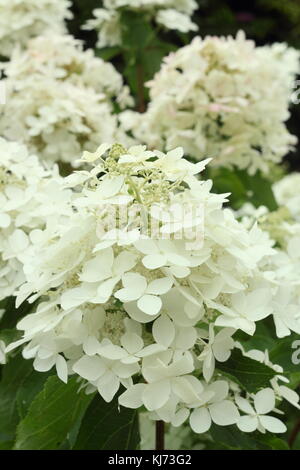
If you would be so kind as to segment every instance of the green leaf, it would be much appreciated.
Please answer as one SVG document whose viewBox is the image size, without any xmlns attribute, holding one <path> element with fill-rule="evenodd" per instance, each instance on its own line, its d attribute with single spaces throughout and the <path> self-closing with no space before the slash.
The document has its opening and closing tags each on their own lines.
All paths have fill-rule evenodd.
<svg viewBox="0 0 300 470">
<path fill-rule="evenodd" d="M 119 412 L 117 398 L 110 403 L 106 403 L 99 395 L 96 395 L 89 407 L 83 419 L 80 431 L 74 449 L 79 450 L 133 450 L 137 449 L 139 442 L 138 415 L 137 411 L 125 408 L 121 408 Z"/>
<path fill-rule="evenodd" d="M 31 362 L 31 369 L 29 373 L 24 380 L 20 385 L 17 391 L 16 398 L 17 406 L 20 419 L 23 419 L 25 417 L 32 402 L 36 396 L 43 388 L 45 384 L 51 373 L 50 371 L 42 373 L 34 370 Z"/>
<path fill-rule="evenodd" d="M 0 321 L 0 326 L 1 330 L 4 329 L 11 329 L 15 327 L 18 321 L 26 315 L 33 311 L 36 305 L 36 303 L 29 304 L 28 302 L 23 302 L 21 306 L 18 308 L 15 307 L 15 297 L 10 297 L 0 302 L 0 309 L 4 309 L 5 311 Z"/>
<path fill-rule="evenodd" d="M 297 350 L 300 351 L 300 336 L 293 333 L 292 335 L 283 339 L 277 340 L 277 344 L 270 352 L 270 359 L 273 363 L 278 364 L 282 366 L 285 372 L 294 373 L 300 372 L 300 363 L 299 365 L 300 357 L 300 353 L 297 354 Z M 295 341 L 299 341 L 298 345 L 294 344 Z M 293 360 L 293 355 L 297 356 Z"/>
<path fill-rule="evenodd" d="M 270 387 L 270 380 L 277 374 L 274 370 L 263 364 L 250 358 L 243 356 L 240 350 L 234 349 L 229 360 L 223 363 L 218 363 L 217 367 L 219 370 L 246 390 L 251 393 L 255 393 L 261 388 Z"/>
<path fill-rule="evenodd" d="M 235 426 L 229 426 L 223 427 L 212 425 L 210 430 L 210 434 L 214 442 L 208 447 L 211 449 L 219 449 L 244 450 L 289 450 L 288 444 L 283 440 L 269 433 L 264 435 L 258 432 L 249 434 L 243 433 Z"/>
<path fill-rule="evenodd" d="M 127 10 L 121 11 L 122 45 L 123 48 L 133 50 L 143 50 L 150 42 L 155 36 L 155 32 L 152 27 L 150 22 L 147 19 L 147 17 L 139 12 L 135 12 Z"/>
<path fill-rule="evenodd" d="M 107 47 L 95 50 L 95 54 L 96 56 L 101 58 L 106 61 L 109 61 L 114 58 L 120 54 L 122 49 L 118 46 L 113 46 L 115 47 Z"/>
<path fill-rule="evenodd" d="M 24 360 L 20 355 L 9 361 L 3 368 L 1 381 L 0 382 L 0 442 L 2 442 L 14 440 L 16 427 L 19 420 L 19 417 L 17 407 L 17 392 L 24 382 L 26 378 L 31 373 L 32 367 L 32 361 Z"/>
<path fill-rule="evenodd" d="M 48 379 L 42 391 L 36 397 L 32 403 L 26 416 L 19 424 L 17 430 L 17 437 L 15 447 L 16 450 L 57 450 L 67 438 L 78 420 L 82 419 L 82 415 L 93 396 L 87 396 L 83 391 L 79 392 L 79 386 L 74 376 L 66 385 L 55 376 Z"/>
<path fill-rule="evenodd" d="M 245 171 L 235 169 L 231 170 L 226 168 L 216 168 L 209 171 L 209 177 L 212 178 L 214 185 L 213 190 L 218 193 L 223 193 L 230 192 L 231 194 L 229 198 L 233 208 L 238 209 L 246 202 L 251 202 L 256 207 L 263 205 L 267 207 L 271 211 L 276 210 L 278 207 L 272 189 L 272 183 L 264 177 L 258 172 L 254 175 L 250 175 Z"/>
</svg>

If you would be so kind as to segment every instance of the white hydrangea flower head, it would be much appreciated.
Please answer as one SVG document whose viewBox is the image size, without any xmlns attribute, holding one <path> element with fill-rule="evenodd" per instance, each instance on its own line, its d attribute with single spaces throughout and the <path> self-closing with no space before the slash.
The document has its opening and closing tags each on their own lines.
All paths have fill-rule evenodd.
<svg viewBox="0 0 300 470">
<path fill-rule="evenodd" d="M 89 30 L 98 30 L 98 41 L 97 46 L 101 48 L 109 46 L 115 46 L 121 44 L 121 29 L 120 8 L 138 12 L 147 13 L 150 20 L 154 20 L 157 24 L 162 26 L 167 29 L 179 31 L 185 33 L 189 31 L 196 31 L 198 28 L 196 24 L 192 22 L 191 17 L 198 6 L 195 0 L 104 0 L 103 4 L 104 8 L 98 8 L 93 11 L 94 18 L 89 20 L 84 27 Z"/>
<path fill-rule="evenodd" d="M 274 194 L 279 205 L 287 207 L 291 214 L 297 222 L 300 222 L 300 173 L 292 173 L 285 176 L 273 185 Z"/>
<path fill-rule="evenodd" d="M 240 416 L 235 400 L 238 387 L 233 387 L 231 381 L 215 370 L 215 362 L 227 362 L 235 345 L 232 336 L 239 329 L 253 336 L 257 321 L 273 313 L 270 283 L 258 267 L 273 255 L 272 241 L 257 227 L 249 231 L 236 219 L 231 211 L 222 207 L 227 195 L 211 194 L 212 181 L 199 181 L 196 175 L 204 169 L 208 161 L 193 164 L 184 159 L 182 147 L 166 153 L 150 151 L 144 146 L 136 146 L 126 149 L 120 145 L 102 144 L 95 153 L 84 152 L 82 162 L 91 164 L 91 170 L 79 171 L 64 179 L 64 187 L 73 189 L 72 212 L 55 224 L 46 223 L 44 229 L 34 230 L 29 234 L 31 245 L 24 250 L 22 258 L 25 281 L 17 291 L 17 306 L 26 299 L 30 302 L 40 299 L 37 310 L 19 321 L 18 329 L 23 331 L 22 339 L 7 346 L 6 352 L 25 344 L 23 356 L 34 359 L 34 369 L 45 372 L 55 366 L 58 376 L 66 383 L 70 374 L 78 374 L 88 392 L 97 390 L 106 401 L 111 401 L 122 385 L 127 389 L 119 398 L 120 405 L 132 408 L 146 407 L 152 417 L 179 426 L 188 419 L 194 432 L 206 432 L 213 422 L 221 426 L 236 424 Z M 199 242 L 197 230 L 186 232 L 187 222 L 176 217 L 173 227 L 165 215 L 171 216 L 174 203 L 184 205 L 196 202 L 203 207 L 205 217 L 193 220 L 193 228 L 201 228 L 203 236 Z M 152 233 L 146 223 L 149 219 L 158 223 L 161 232 Z M 151 210 L 162 204 L 163 212 Z M 126 211 L 126 219 L 115 209 Z M 118 223 L 112 226 L 112 213 Z"/>
<path fill-rule="evenodd" d="M 9 56 L 17 43 L 24 47 L 29 39 L 43 34 L 48 30 L 59 33 L 64 33 L 66 30 L 64 21 L 72 18 L 72 14 L 70 10 L 71 4 L 71 0 L 0 0 L 0 55 Z"/>
<path fill-rule="evenodd" d="M 262 206 L 257 209 L 248 203 L 237 212 L 246 228 L 257 224 L 264 230 L 264 234 L 273 239 L 274 246 L 274 254 L 268 258 L 265 258 L 260 266 L 263 276 L 271 282 L 272 290 L 272 297 L 271 304 L 277 336 L 280 338 L 291 335 L 291 331 L 300 334 L 300 317 L 299 313 L 300 303 L 300 283 L 299 279 L 300 261 L 300 224 L 292 215 L 288 208 L 283 206 L 273 212 L 269 212 L 267 208 Z M 262 300 L 261 306 L 263 306 L 265 300 Z"/>
<path fill-rule="evenodd" d="M 277 418 L 268 415 L 275 407 L 275 392 L 270 388 L 266 388 L 256 393 L 253 398 L 253 405 L 251 405 L 247 399 L 240 397 L 236 397 L 236 402 L 240 410 L 246 414 L 239 418 L 237 425 L 240 430 L 244 432 L 252 432 L 257 429 L 264 434 L 267 431 L 275 433 L 284 433 L 287 429 L 285 425 Z"/>
<path fill-rule="evenodd" d="M 62 179 L 59 175 L 57 168 L 53 168 L 51 171 L 42 166 L 36 156 L 29 154 L 25 146 L 17 143 L 9 142 L 1 138 L 0 143 L 0 300 L 13 295 L 24 280 L 24 275 L 22 267 L 25 252 L 31 244 L 30 233 L 35 229 L 43 229 L 48 220 L 54 222 L 59 220 L 60 216 L 68 214 L 71 209 L 69 202 L 71 194 L 70 190 L 63 189 Z"/>
<path fill-rule="evenodd" d="M 198 160 L 208 156 L 213 158 L 213 165 L 247 169 L 253 175 L 258 169 L 267 174 L 270 164 L 280 162 L 285 154 L 294 147 L 297 139 L 288 132 L 285 123 L 289 116 L 288 108 L 294 86 L 294 79 L 299 70 L 299 52 L 282 44 L 275 44 L 271 46 L 256 47 L 254 42 L 246 39 L 244 33 L 240 31 L 236 37 L 217 37 L 195 38 L 191 43 L 166 57 L 160 70 L 149 84 L 151 101 L 144 115 L 127 110 L 122 117 L 123 125 L 133 132 L 135 137 L 152 148 L 168 150 L 180 144 L 188 155 Z"/>
<path fill-rule="evenodd" d="M 5 82 L 7 98 L 6 103 L 0 107 L 0 133 L 9 140 L 24 142 L 31 152 L 35 153 L 45 160 L 54 161 L 59 160 L 73 164 L 80 156 L 83 150 L 95 150 L 102 141 L 114 142 L 116 138 L 122 141 L 127 139 L 118 126 L 117 116 L 114 112 L 115 106 L 124 107 L 133 103 L 128 88 L 124 86 L 121 76 L 112 65 L 95 56 L 91 50 L 85 51 L 81 42 L 71 37 L 51 34 L 51 38 L 47 35 L 33 39 L 29 42 L 26 50 L 14 49 L 10 62 L 4 63 L 3 67 L 6 77 Z"/>
</svg>

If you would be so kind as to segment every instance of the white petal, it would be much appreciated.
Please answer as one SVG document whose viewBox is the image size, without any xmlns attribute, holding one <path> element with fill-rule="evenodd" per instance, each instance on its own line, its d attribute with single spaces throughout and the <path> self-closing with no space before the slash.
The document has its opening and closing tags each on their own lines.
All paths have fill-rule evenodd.
<svg viewBox="0 0 300 470">
<path fill-rule="evenodd" d="M 259 418 L 260 422 L 265 429 L 270 432 L 278 433 L 282 433 L 286 432 L 287 429 L 284 423 L 283 423 L 277 418 L 270 416 L 260 416 Z"/>
<path fill-rule="evenodd" d="M 127 356 L 127 352 L 122 348 L 116 345 L 110 344 L 111 345 L 101 346 L 99 350 L 99 354 L 106 358 L 113 360 L 118 360 L 123 358 Z"/>
<path fill-rule="evenodd" d="M 36 371 L 43 372 L 49 371 L 55 364 L 56 362 L 56 357 L 54 354 L 53 356 L 48 358 L 49 359 L 41 359 L 38 357 L 36 357 L 34 361 L 33 366 Z"/>
<path fill-rule="evenodd" d="M 106 402 L 110 402 L 112 401 L 120 386 L 120 380 L 113 374 L 108 372 L 102 377 L 98 380 L 97 387 L 100 394 Z"/>
<path fill-rule="evenodd" d="M 266 414 L 273 410 L 275 406 L 275 395 L 274 391 L 270 388 L 267 388 L 262 390 L 257 393 L 256 394 L 254 398 L 254 405 L 256 410 L 258 414 Z"/>
<path fill-rule="evenodd" d="M 146 384 L 136 384 L 131 387 L 122 394 L 120 395 L 119 400 L 119 404 L 124 407 L 129 408 L 135 409 L 141 407 L 143 403 L 142 396 L 146 386 Z"/>
<path fill-rule="evenodd" d="M 145 256 L 142 261 L 142 262 L 147 269 L 157 269 L 165 265 L 167 261 L 167 259 L 166 255 L 160 254 L 151 254 L 146 256 Z"/>
<path fill-rule="evenodd" d="M 98 282 L 106 279 L 111 276 L 111 269 L 113 262 L 113 250 L 110 248 L 102 251 L 98 254 L 91 260 L 84 264 L 82 272 L 80 276 L 80 280 L 88 282 Z"/>
<path fill-rule="evenodd" d="M 193 431 L 197 433 L 204 433 L 206 432 L 210 429 L 211 425 L 211 419 L 209 411 L 206 408 L 202 407 L 204 408 L 199 408 L 192 411 L 190 418 L 190 424 Z"/>
<path fill-rule="evenodd" d="M 255 415 L 255 411 L 254 409 L 249 402 L 249 401 L 242 397 L 238 396 L 235 399 L 236 403 L 240 410 L 244 412 L 245 413 Z"/>
<path fill-rule="evenodd" d="M 175 336 L 175 328 L 173 323 L 169 318 L 167 315 L 161 315 L 154 323 L 152 329 L 153 336 L 156 342 L 168 348 L 173 341 Z"/>
<path fill-rule="evenodd" d="M 67 383 L 68 379 L 68 370 L 67 363 L 64 357 L 60 355 L 58 355 L 56 361 L 56 369 L 58 377 L 65 383 Z"/>
<path fill-rule="evenodd" d="M 149 283 L 145 293 L 157 295 L 161 295 L 167 293 L 171 288 L 173 284 L 173 280 L 171 278 L 166 277 L 158 279 L 157 279 Z"/>
<path fill-rule="evenodd" d="M 121 344 L 130 354 L 134 354 L 142 349 L 144 344 L 142 339 L 137 334 L 128 332 L 124 334 L 121 338 Z"/>
<path fill-rule="evenodd" d="M 224 426 L 233 424 L 237 422 L 239 418 L 239 413 L 237 408 L 234 403 L 228 400 L 224 400 L 224 401 L 212 404 L 209 407 L 212 419 L 217 425 Z"/>
<path fill-rule="evenodd" d="M 257 429 L 258 425 L 258 418 L 255 416 L 241 416 L 237 422 L 237 427 L 243 432 L 253 432 Z"/>
<path fill-rule="evenodd" d="M 143 402 L 146 408 L 150 411 L 156 410 L 160 408 L 165 405 L 169 398 L 171 390 L 170 383 L 167 379 L 162 381 L 148 384 L 143 392 L 142 397 Z"/>
<path fill-rule="evenodd" d="M 64 292 L 61 297 L 61 305 L 64 311 L 78 306 L 84 303 L 89 300 L 96 294 L 96 289 L 93 285 L 83 284 L 81 286 L 70 289 Z"/>
<path fill-rule="evenodd" d="M 150 295 L 144 295 L 138 300 L 137 305 L 140 310 L 145 313 L 149 315 L 154 316 L 158 314 L 161 308 L 162 304 L 162 302 L 160 298 L 156 296 Z"/>
<path fill-rule="evenodd" d="M 11 219 L 9 215 L 4 213 L 3 213 L 1 214 L 0 215 L 0 227 L 3 228 L 7 228 L 10 224 Z"/>
<path fill-rule="evenodd" d="M 89 381 L 94 381 L 98 379 L 105 371 L 105 367 L 101 358 L 95 356 L 89 357 L 91 356 L 84 356 L 78 360 L 73 366 L 73 370 L 79 375 Z"/>
<path fill-rule="evenodd" d="M 184 408 L 185 409 L 180 409 L 175 415 L 175 416 L 172 421 L 172 426 L 177 427 L 181 426 L 186 420 L 188 418 L 189 414 L 189 413 L 188 409 Z"/>
</svg>

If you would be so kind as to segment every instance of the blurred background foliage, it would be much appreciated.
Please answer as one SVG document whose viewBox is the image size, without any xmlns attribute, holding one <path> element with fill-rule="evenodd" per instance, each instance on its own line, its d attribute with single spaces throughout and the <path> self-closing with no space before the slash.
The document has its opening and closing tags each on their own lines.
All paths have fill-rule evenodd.
<svg viewBox="0 0 300 470">
<path fill-rule="evenodd" d="M 300 48 L 300 0 L 228 0 L 197 0 L 199 7 L 192 19 L 199 25 L 198 35 L 202 36 L 209 35 L 235 35 L 237 31 L 241 29 L 245 31 L 248 38 L 254 39 L 258 45 L 269 44 L 275 42 L 285 42 L 294 47 Z M 159 70 L 162 58 L 171 51 L 190 42 L 194 33 L 184 34 L 176 32 L 157 30 L 157 26 L 147 24 L 142 16 L 123 12 L 128 16 L 124 20 L 123 42 L 122 47 L 116 47 L 97 50 L 97 54 L 107 60 L 111 60 L 118 69 L 123 73 L 133 93 L 137 98 L 136 106 L 138 110 L 144 111 L 148 98 L 147 89 L 143 85 Z M 81 29 L 82 24 L 92 17 L 92 11 L 102 6 L 102 0 L 73 0 L 73 8 L 74 18 L 69 23 L 69 30 L 76 37 L 84 40 L 87 47 L 94 48 L 97 40 L 97 35 L 95 31 L 86 31 Z M 300 119 L 300 106 L 294 105 L 291 110 L 291 117 L 288 124 L 289 130 L 300 138 L 300 131 L 298 123 Z M 300 147 L 297 151 L 287 156 L 286 160 L 292 170 L 300 170 Z"/>
</svg>

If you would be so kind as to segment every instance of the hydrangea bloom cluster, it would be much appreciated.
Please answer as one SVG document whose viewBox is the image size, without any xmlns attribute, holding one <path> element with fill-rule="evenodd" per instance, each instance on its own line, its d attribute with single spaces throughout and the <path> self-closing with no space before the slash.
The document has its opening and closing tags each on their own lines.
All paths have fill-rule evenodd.
<svg viewBox="0 0 300 470">
<path fill-rule="evenodd" d="M 287 175 L 274 184 L 273 188 L 275 196 L 279 205 L 286 206 L 295 220 L 300 223 L 300 173 L 292 173 Z"/>
<path fill-rule="evenodd" d="M 65 32 L 65 28 L 64 21 L 73 17 L 69 8 L 71 4 L 70 0 L 0 0 L 0 56 L 9 56 L 16 44 L 20 44 L 24 46 L 30 38 L 43 34 L 47 29 L 55 32 L 61 33 Z"/>
<path fill-rule="evenodd" d="M 292 215 L 287 207 L 283 206 L 276 211 L 270 212 L 266 207 L 262 206 L 256 209 L 250 204 L 246 204 L 239 212 L 245 226 L 249 227 L 257 222 L 262 229 L 270 236 L 276 246 L 276 254 L 270 258 L 260 266 L 265 275 L 270 281 L 271 285 L 277 286 L 276 293 L 273 299 L 273 315 L 277 336 L 280 338 L 288 336 L 293 332 L 300 334 L 300 317 L 299 313 L 300 305 L 300 285 L 299 281 L 300 259 L 300 224 Z"/>
<path fill-rule="evenodd" d="M 92 51 L 83 51 L 82 43 L 72 37 L 51 34 L 51 38 L 47 35 L 30 40 L 27 48 L 24 52 L 17 47 L 13 52 L 10 61 L 2 64 L 6 77 L 5 83 L 7 97 L 6 104 L 0 107 L 0 133 L 9 140 L 25 142 L 31 152 L 36 153 L 44 159 L 53 161 L 60 160 L 71 163 L 82 154 L 83 149 L 95 150 L 102 141 L 112 142 L 117 138 L 122 141 L 122 136 L 117 124 L 117 117 L 114 113 L 114 107 L 124 107 L 132 103 L 128 88 L 123 85 L 122 77 L 111 64 L 95 57 Z"/>
<path fill-rule="evenodd" d="M 236 38 L 213 37 L 195 38 L 191 44 L 166 57 L 160 70 L 149 84 L 151 101 L 145 115 L 126 111 L 123 118 L 124 124 L 141 141 L 146 143 L 150 148 L 169 149 L 182 144 L 186 153 L 198 160 L 206 156 L 213 157 L 213 165 L 235 166 L 253 173 L 258 169 L 267 173 L 270 163 L 280 161 L 296 142 L 296 138 L 288 132 L 285 123 L 289 116 L 288 107 L 294 85 L 294 79 L 299 70 L 299 53 L 283 44 L 261 47 L 255 47 L 254 41 L 246 40 L 243 32 L 239 32 Z"/>
<path fill-rule="evenodd" d="M 197 4 L 195 0 L 103 0 L 104 8 L 98 8 L 93 11 L 94 18 L 88 21 L 84 28 L 89 29 L 95 29 L 99 31 L 98 40 L 98 47 L 114 46 L 121 44 L 121 32 L 120 9 L 125 9 L 140 12 L 144 12 L 149 15 L 149 19 L 154 20 L 157 24 L 169 29 L 184 32 L 193 31 L 197 30 L 197 25 L 191 21 L 191 16 L 197 8 Z"/>
<path fill-rule="evenodd" d="M 35 228 L 44 229 L 47 221 L 54 224 L 64 212 L 66 216 L 71 195 L 70 191 L 63 188 L 62 180 L 55 167 L 50 171 L 41 166 L 36 156 L 30 155 L 25 147 L 17 143 L 8 142 L 1 138 L 0 143 L 0 301 L 14 294 L 15 290 L 25 281 L 22 267 L 23 257 L 31 242 L 29 235 Z"/>
<path fill-rule="evenodd" d="M 199 181 L 196 176 L 208 162 L 190 163 L 183 158 L 183 150 L 178 148 L 165 154 L 138 145 L 127 150 L 121 146 L 102 144 L 95 153 L 85 152 L 82 161 L 92 163 L 92 170 L 76 172 L 65 179 L 65 187 L 73 189 L 72 214 L 31 233 L 31 243 L 22 259 L 26 281 L 17 291 L 17 305 L 27 298 L 29 302 L 41 298 L 36 312 L 25 317 L 18 323 L 18 329 L 23 331 L 23 338 L 7 347 L 7 352 L 25 343 L 23 356 L 34 359 L 34 369 L 45 372 L 55 366 L 59 377 L 66 382 L 70 374 L 78 374 L 88 392 L 97 390 L 106 401 L 112 400 L 121 384 L 127 389 L 119 398 L 120 405 L 131 408 L 146 407 L 153 419 L 160 419 L 178 426 L 187 420 L 195 433 L 207 432 L 212 422 L 222 426 L 236 424 L 244 431 L 283 432 L 287 429 L 280 420 L 268 414 L 275 411 L 275 398 L 285 398 L 297 405 L 298 396 L 291 391 L 292 398 L 281 389 L 282 371 L 270 364 L 266 353 L 254 354 L 258 360 L 266 363 L 277 371 L 268 388 L 246 395 L 217 369 L 216 364 L 227 361 L 235 347 L 241 348 L 232 337 L 238 329 L 253 336 L 258 321 L 274 313 L 273 295 L 277 290 L 259 266 L 275 253 L 271 239 L 255 225 L 249 230 L 235 219 L 231 210 L 221 208 L 227 196 L 210 193 L 212 181 Z M 195 202 L 203 208 L 204 217 L 186 218 L 182 216 Z M 149 218 L 160 231 L 149 234 Z M 173 210 L 174 205 L 183 209 L 180 217 Z M 197 228 L 204 235 L 200 243 Z M 123 219 L 124 208 L 128 218 Z"/>
</svg>

